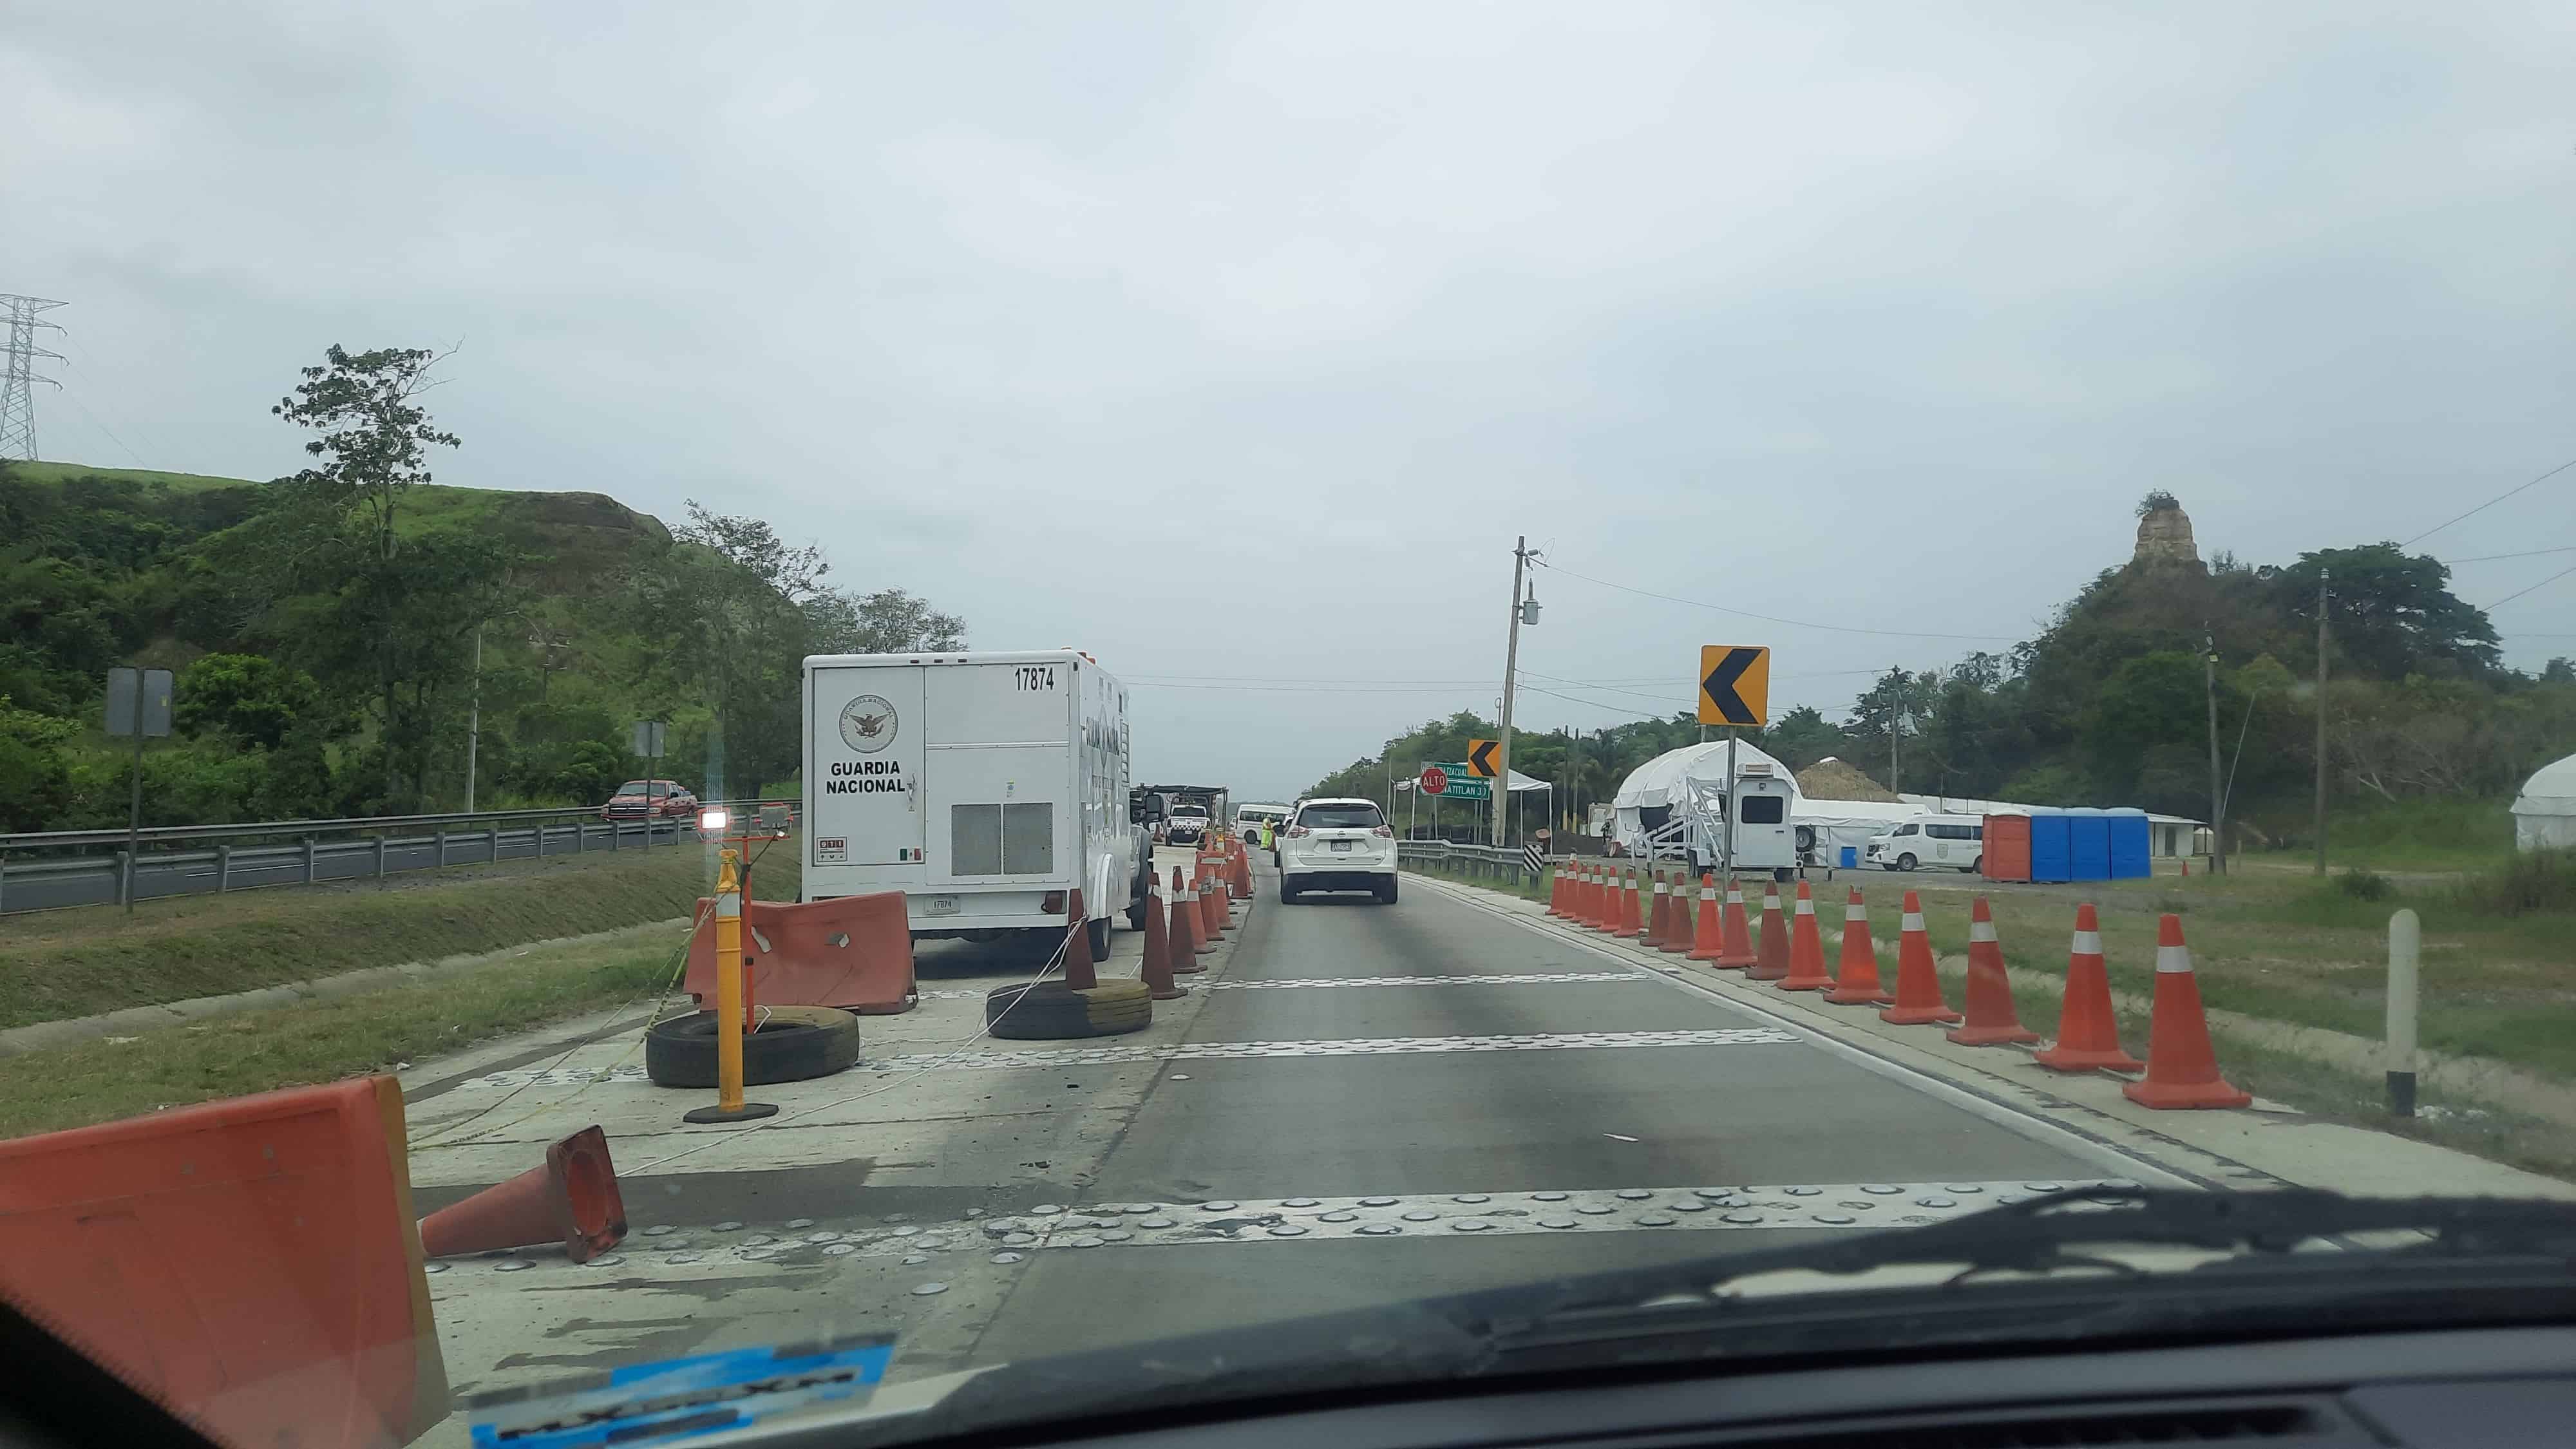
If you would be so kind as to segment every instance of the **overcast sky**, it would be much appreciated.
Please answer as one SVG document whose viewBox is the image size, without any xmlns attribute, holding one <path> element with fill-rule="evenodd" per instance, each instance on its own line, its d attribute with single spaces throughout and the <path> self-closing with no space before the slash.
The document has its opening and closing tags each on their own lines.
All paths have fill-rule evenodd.
<svg viewBox="0 0 2576 1449">
<path fill-rule="evenodd" d="M 1082 646 L 1136 684 L 1139 770 L 1281 797 L 1421 719 L 1495 702 L 1514 535 L 1546 550 L 1543 624 L 1523 636 L 1520 723 L 1600 725 L 1684 705 L 1701 643 L 1772 645 L 1775 703 L 1844 708 L 1873 671 L 2007 646 L 2132 545 L 2134 500 L 2153 486 L 2181 496 L 2203 547 L 2254 560 L 2419 533 L 2576 455 L 2576 4 L 1684 5 L 1178 4 L 151 6 L 0 1 L 0 289 L 67 300 L 66 390 L 37 400 L 46 456 L 260 478 L 297 468 L 297 437 L 266 410 L 325 345 L 460 345 L 435 406 L 467 446 L 436 464 L 442 483 L 601 491 L 669 521 L 692 496 L 824 544 L 845 584 L 905 586 L 967 616 L 978 647 Z M 2423 541 L 2450 560 L 2576 545 L 2576 468 Z M 2576 575 L 2499 608 L 2511 664 L 2576 653 Z M 2576 552 L 2460 564 L 2457 592 L 2489 605 L 2576 562 Z M 1575 574 L 1792 621 L 1767 622 L 1615 592 Z"/>
</svg>

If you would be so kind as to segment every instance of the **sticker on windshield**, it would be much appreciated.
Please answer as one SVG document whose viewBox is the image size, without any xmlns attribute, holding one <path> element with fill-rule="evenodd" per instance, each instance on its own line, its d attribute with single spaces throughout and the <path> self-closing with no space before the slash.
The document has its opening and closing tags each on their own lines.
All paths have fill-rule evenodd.
<svg viewBox="0 0 2576 1449">
<path fill-rule="evenodd" d="M 877 754 L 894 743 L 899 727 L 899 719 L 892 703 L 881 696 L 867 694 L 854 697 L 841 709 L 838 729 L 848 747 L 861 754 Z"/>
</svg>

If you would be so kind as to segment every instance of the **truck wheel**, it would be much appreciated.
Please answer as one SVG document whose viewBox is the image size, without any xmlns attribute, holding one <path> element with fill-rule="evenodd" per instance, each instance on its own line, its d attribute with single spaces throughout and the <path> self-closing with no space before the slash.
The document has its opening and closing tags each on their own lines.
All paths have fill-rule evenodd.
<svg viewBox="0 0 2576 1449">
<path fill-rule="evenodd" d="M 1106 916 L 1088 920 L 1087 927 L 1090 951 L 1095 964 L 1105 961 L 1110 948 L 1110 921 Z"/>
<path fill-rule="evenodd" d="M 860 1053 L 859 1019 L 853 1014 L 839 1009 L 804 1006 L 755 1007 L 758 1029 L 742 1035 L 744 1082 L 750 1085 L 798 1081 L 832 1075 L 856 1063 Z M 646 1033 L 644 1057 L 648 1078 L 658 1086 L 704 1088 L 717 1086 L 717 1037 L 715 1012 L 703 1011 L 654 1023 Z"/>
<path fill-rule="evenodd" d="M 1112 980 L 1090 989 L 1078 990 L 1057 979 L 996 989 L 986 995 L 985 1017 L 989 1033 L 996 1038 L 1023 1040 L 1059 1040 L 1122 1034 L 1140 1030 L 1150 1022 L 1152 1002 L 1148 989 L 1141 980 Z"/>
</svg>

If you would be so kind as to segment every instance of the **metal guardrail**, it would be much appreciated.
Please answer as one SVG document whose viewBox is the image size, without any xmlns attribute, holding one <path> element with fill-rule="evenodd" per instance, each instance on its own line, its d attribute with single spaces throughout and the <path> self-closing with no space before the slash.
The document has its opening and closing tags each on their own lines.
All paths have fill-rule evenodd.
<svg viewBox="0 0 2576 1449">
<path fill-rule="evenodd" d="M 547 809 L 152 828 L 138 832 L 141 851 L 129 862 L 123 829 L 0 835 L 0 914 L 122 902 L 129 885 L 136 900 L 342 880 L 382 878 L 392 873 L 464 864 L 674 845 L 695 837 L 694 818 L 603 820 L 599 806 Z M 756 808 L 760 801 L 725 801 L 727 808 Z"/>
<path fill-rule="evenodd" d="M 1473 877 L 1537 884 L 1544 879 L 1544 866 L 1534 872 L 1522 848 L 1429 841 L 1399 840 L 1398 855 L 1400 863 L 1460 870 Z M 1559 857 L 1545 857 L 1545 864 L 1553 865 Z"/>
</svg>

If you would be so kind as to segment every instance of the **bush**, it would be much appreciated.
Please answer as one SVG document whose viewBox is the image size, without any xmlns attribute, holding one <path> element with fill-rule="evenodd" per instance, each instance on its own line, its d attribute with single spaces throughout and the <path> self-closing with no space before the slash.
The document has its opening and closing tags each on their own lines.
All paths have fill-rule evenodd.
<svg viewBox="0 0 2576 1449">
<path fill-rule="evenodd" d="M 2465 880 L 2455 891 L 2455 900 L 2464 907 L 2485 914 L 2515 917 L 2530 914 L 2576 911 L 2576 850 L 2551 850 L 2517 854 L 2498 867 Z"/>
<path fill-rule="evenodd" d="M 2367 870 L 2350 870 L 2335 877 L 2335 887 L 2342 896 L 2361 901 L 2376 902 L 2387 900 L 2396 894 L 2395 888 L 2386 877 Z"/>
</svg>

